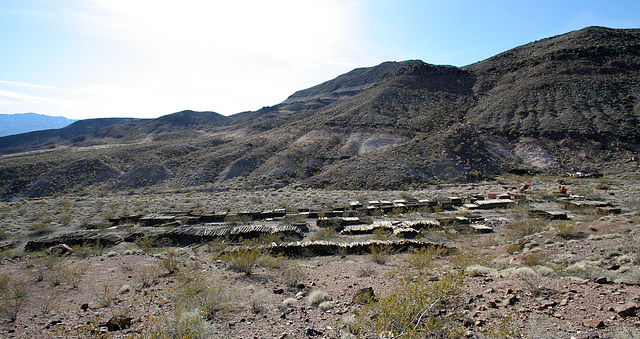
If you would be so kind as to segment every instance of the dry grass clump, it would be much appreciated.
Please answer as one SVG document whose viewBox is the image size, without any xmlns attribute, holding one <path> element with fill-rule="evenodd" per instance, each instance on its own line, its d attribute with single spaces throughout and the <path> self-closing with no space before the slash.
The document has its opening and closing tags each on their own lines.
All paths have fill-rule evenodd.
<svg viewBox="0 0 640 339">
<path fill-rule="evenodd" d="M 321 290 L 313 290 L 309 295 L 307 299 L 310 306 L 315 307 L 320 307 L 318 306 L 327 300 L 328 294 L 325 292 Z"/>
<path fill-rule="evenodd" d="M 296 306 L 298 301 L 294 298 L 288 298 L 284 300 L 283 300 L 282 304 L 284 308 L 292 308 Z"/>
<path fill-rule="evenodd" d="M 496 272 L 496 270 L 485 266 L 478 265 L 474 265 L 466 268 L 466 273 L 470 276 L 474 277 L 481 276 L 486 276 L 492 274 Z"/>
</svg>

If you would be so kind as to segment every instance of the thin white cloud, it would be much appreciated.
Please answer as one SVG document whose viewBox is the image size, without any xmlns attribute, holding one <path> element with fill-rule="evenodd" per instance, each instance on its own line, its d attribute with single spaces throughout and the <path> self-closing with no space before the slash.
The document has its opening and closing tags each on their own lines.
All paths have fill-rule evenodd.
<svg viewBox="0 0 640 339">
<path fill-rule="evenodd" d="M 286 0 L 260 1 L 256 0 L 214 1 L 185 0 L 178 2 L 127 0 L 92 0 L 81 7 L 76 7 L 67 20 L 84 32 L 100 39 L 116 41 L 123 49 L 104 56 L 105 61 L 132 70 L 109 83 L 89 82 L 81 84 L 83 96 L 79 101 L 96 100 L 94 107 L 87 107 L 85 111 L 96 112 L 108 109 L 114 114 L 125 114 L 133 107 L 155 107 L 166 110 L 146 115 L 156 115 L 176 109 L 205 109 L 230 114 L 276 104 L 298 89 L 314 85 L 357 67 L 363 66 L 363 54 L 356 45 L 357 3 L 353 0 L 348 1 L 334 0 L 308 1 Z M 94 72 L 102 72 L 98 63 Z"/>
</svg>

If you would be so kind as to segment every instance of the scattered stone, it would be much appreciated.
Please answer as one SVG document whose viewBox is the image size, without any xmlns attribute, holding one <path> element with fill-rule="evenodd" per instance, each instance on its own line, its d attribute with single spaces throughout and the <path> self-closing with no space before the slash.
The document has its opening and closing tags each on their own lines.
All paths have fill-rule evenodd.
<svg viewBox="0 0 640 339">
<path fill-rule="evenodd" d="M 83 311 L 87 311 L 89 308 L 89 304 L 87 303 L 83 303 L 82 305 L 81 303 L 80 309 Z"/>
<path fill-rule="evenodd" d="M 590 320 L 585 320 L 584 319 L 583 324 L 585 327 L 594 328 L 603 328 L 605 327 L 605 323 L 601 320 L 597 320 L 589 319 Z"/>
<path fill-rule="evenodd" d="M 47 249 L 47 253 L 61 255 L 69 253 L 73 253 L 73 249 L 69 246 L 66 244 L 57 244 L 59 245 L 52 246 Z"/>
<path fill-rule="evenodd" d="M 603 276 L 596 278 L 594 281 L 599 284 L 609 284 L 610 282 L 608 278 Z"/>
<path fill-rule="evenodd" d="M 131 290 L 131 286 L 127 284 L 124 285 L 123 284 L 119 290 L 119 294 L 125 294 L 130 292 Z"/>
<path fill-rule="evenodd" d="M 502 306 L 510 306 L 515 304 L 517 300 L 517 297 L 514 295 L 509 295 L 501 302 Z"/>
<path fill-rule="evenodd" d="M 118 256 L 118 253 L 114 251 L 111 251 L 107 253 L 106 256 L 109 257 L 114 257 Z"/>
<path fill-rule="evenodd" d="M 273 292 L 275 294 L 282 294 L 284 293 L 284 289 L 280 288 L 276 289 L 274 289 Z"/>
<path fill-rule="evenodd" d="M 540 310 L 541 310 L 553 307 L 557 305 L 557 302 L 553 301 L 546 300 L 542 301 L 538 308 Z"/>
<path fill-rule="evenodd" d="M 615 308 L 616 313 L 621 316 L 624 317 L 629 317 L 636 316 L 637 312 L 639 309 L 636 305 L 632 305 L 626 304 L 625 305 L 621 305 Z"/>
<path fill-rule="evenodd" d="M 129 317 L 113 317 L 106 323 L 99 326 L 102 327 L 106 327 L 108 331 L 118 331 L 124 329 L 125 329 L 131 326 L 133 322 L 133 318 Z"/>
<path fill-rule="evenodd" d="M 305 331 L 306 335 L 309 336 L 316 336 L 323 335 L 323 332 L 312 328 L 307 328 Z"/>
</svg>

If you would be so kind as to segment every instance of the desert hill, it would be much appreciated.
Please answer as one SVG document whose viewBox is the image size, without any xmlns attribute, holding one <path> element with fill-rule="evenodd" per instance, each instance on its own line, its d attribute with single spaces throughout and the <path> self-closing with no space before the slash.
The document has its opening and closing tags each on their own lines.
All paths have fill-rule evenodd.
<svg viewBox="0 0 640 339">
<path fill-rule="evenodd" d="M 638 149 L 640 104 L 640 29 L 612 29 L 601 27 L 590 27 L 530 43 L 465 67 L 433 65 L 416 60 L 384 63 L 373 67 L 357 69 L 314 87 L 296 92 L 281 104 L 225 117 L 213 112 L 184 111 L 151 120 L 129 119 L 78 122 L 64 129 L 0 138 L 0 191 L 4 199 L 40 196 L 68 190 L 137 188 L 149 186 L 230 188 L 235 187 L 254 188 L 295 184 L 308 187 L 363 188 L 391 188 L 414 187 L 449 181 L 473 181 L 512 170 L 557 173 L 579 170 L 596 171 L 635 171 L 638 165 L 625 161 L 634 157 Z"/>
<path fill-rule="evenodd" d="M 19 113 L 15 114 L 0 114 L 0 136 L 12 135 L 41 130 L 54 129 L 62 128 L 74 122 L 75 120 L 57 116 L 51 116 L 33 113 Z"/>
</svg>

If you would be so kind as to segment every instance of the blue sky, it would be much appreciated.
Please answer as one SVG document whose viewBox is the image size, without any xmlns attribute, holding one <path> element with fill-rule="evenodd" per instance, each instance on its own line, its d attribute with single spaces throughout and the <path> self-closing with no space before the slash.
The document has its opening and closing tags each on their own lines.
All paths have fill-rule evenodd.
<svg viewBox="0 0 640 339">
<path fill-rule="evenodd" d="M 419 59 L 432 64 L 468 65 L 522 44 L 593 25 L 621 28 L 640 28 L 640 0 L 608 1 L 569 0 L 555 1 L 481 0 L 233 0 L 191 0 L 169 1 L 115 0 L 0 0 L 0 113 L 32 112 L 78 119 L 101 117 L 156 117 L 185 109 L 213 111 L 227 115 L 277 104 L 297 90 L 307 88 L 359 67 L 371 66 L 390 60 Z"/>
</svg>

